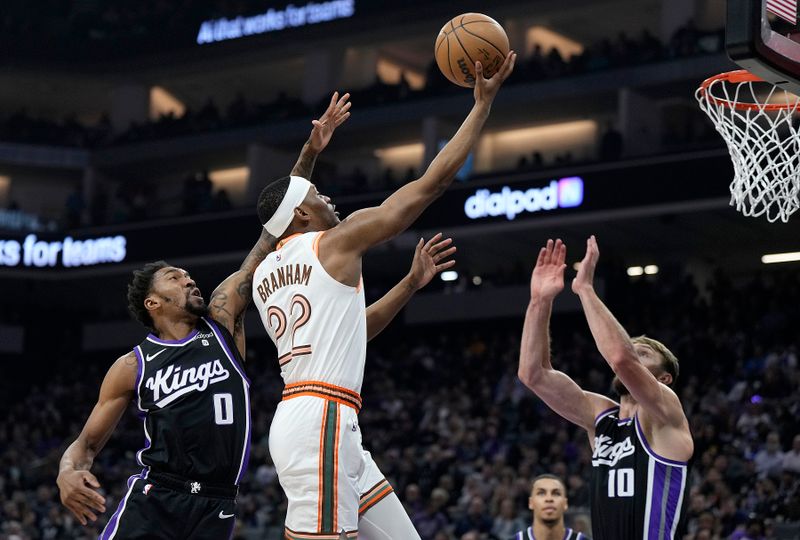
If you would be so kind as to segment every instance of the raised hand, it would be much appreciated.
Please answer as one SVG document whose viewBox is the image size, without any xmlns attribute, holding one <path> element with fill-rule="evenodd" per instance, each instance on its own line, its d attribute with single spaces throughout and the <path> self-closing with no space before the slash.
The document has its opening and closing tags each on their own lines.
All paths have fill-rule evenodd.
<svg viewBox="0 0 800 540">
<path fill-rule="evenodd" d="M 61 501 L 75 516 L 82 525 L 86 525 L 90 521 L 94 522 L 98 519 L 96 513 L 105 513 L 105 499 L 95 490 L 101 487 L 96 477 L 88 471 L 82 470 L 76 471 L 65 471 L 59 474 L 57 481 L 60 492 Z"/>
<path fill-rule="evenodd" d="M 338 92 L 333 93 L 329 106 L 324 113 L 318 120 L 312 120 L 313 127 L 311 135 L 309 139 L 309 144 L 312 150 L 319 154 L 327 146 L 336 128 L 346 121 L 350 116 L 349 110 L 351 106 L 351 102 L 349 102 L 350 94 L 346 93 L 340 97 Z"/>
<path fill-rule="evenodd" d="M 442 233 L 438 233 L 425 244 L 424 239 L 420 239 L 416 247 L 411 269 L 408 275 L 411 285 L 415 290 L 419 290 L 430 282 L 435 275 L 454 266 L 456 261 L 452 260 L 443 261 L 455 253 L 457 249 L 455 246 L 451 246 L 452 242 L 452 238 L 447 238 L 441 241 Z"/>
<path fill-rule="evenodd" d="M 513 71 L 516 58 L 516 52 L 510 51 L 498 71 L 491 77 L 487 79 L 483 76 L 483 65 L 478 61 L 475 65 L 476 80 L 474 90 L 474 96 L 476 103 L 491 104 L 496 96 L 500 87 Z"/>
<path fill-rule="evenodd" d="M 587 241 L 586 254 L 581 262 L 577 274 L 572 283 L 572 291 L 576 294 L 593 290 L 593 282 L 595 269 L 599 258 L 599 250 L 595 236 L 593 234 Z"/>
<path fill-rule="evenodd" d="M 552 300 L 564 289 L 564 277 L 566 253 L 566 247 L 559 238 L 555 242 L 549 238 L 545 247 L 541 248 L 531 278 L 531 300 Z"/>
</svg>

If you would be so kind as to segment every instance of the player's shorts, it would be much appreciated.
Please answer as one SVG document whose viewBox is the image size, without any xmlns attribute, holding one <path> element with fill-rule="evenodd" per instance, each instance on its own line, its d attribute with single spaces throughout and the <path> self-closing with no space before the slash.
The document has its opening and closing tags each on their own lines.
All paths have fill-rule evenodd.
<svg viewBox="0 0 800 540">
<path fill-rule="evenodd" d="M 347 538 L 356 538 L 359 516 L 393 491 L 368 452 L 363 450 L 357 415 L 361 401 L 357 393 L 330 385 L 315 382 L 290 384 L 284 391 L 284 400 L 279 404 L 271 425 L 269 439 L 270 452 L 288 502 L 285 533 L 288 540 L 340 540 L 340 532 L 345 532 Z"/>
<path fill-rule="evenodd" d="M 101 534 L 98 540 L 217 540 L 230 538 L 234 527 L 236 507 L 235 493 L 231 496 L 210 496 L 207 492 L 210 488 L 198 483 L 193 486 L 188 481 L 184 489 L 173 481 L 168 487 L 152 478 L 144 478 L 138 475 L 129 478 L 127 492 Z"/>
</svg>

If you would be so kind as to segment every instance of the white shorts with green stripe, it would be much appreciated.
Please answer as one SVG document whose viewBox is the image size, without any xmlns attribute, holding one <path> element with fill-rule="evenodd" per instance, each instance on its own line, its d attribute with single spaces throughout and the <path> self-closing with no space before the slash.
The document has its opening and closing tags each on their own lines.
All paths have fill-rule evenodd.
<svg viewBox="0 0 800 540">
<path fill-rule="evenodd" d="M 304 395 L 281 402 L 278 406 L 270 430 L 269 443 L 270 451 L 282 487 L 287 497 L 286 537 L 292 540 L 339 540 L 343 532 L 347 538 L 356 538 L 359 516 L 393 491 L 368 453 L 363 450 L 356 409 L 347 404 L 320 396 Z"/>
</svg>

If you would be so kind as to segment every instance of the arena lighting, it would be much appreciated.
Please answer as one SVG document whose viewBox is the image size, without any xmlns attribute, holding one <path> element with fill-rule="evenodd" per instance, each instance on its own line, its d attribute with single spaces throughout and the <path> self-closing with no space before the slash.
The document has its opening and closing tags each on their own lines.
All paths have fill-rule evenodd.
<svg viewBox="0 0 800 540">
<path fill-rule="evenodd" d="M 790 262 L 800 261 L 800 252 L 787 252 L 785 253 L 766 254 L 761 257 L 761 262 L 764 264 L 770 264 Z"/>
<path fill-rule="evenodd" d="M 594 120 L 577 120 L 571 121 L 517 128 L 487 133 L 481 139 L 476 150 L 476 160 L 483 165 L 481 172 L 489 172 L 485 167 L 488 162 L 494 167 L 514 168 L 520 155 L 531 157 L 531 153 L 534 149 L 546 160 L 551 160 L 568 150 L 574 155 L 584 156 L 593 153 L 599 134 L 598 123 Z"/>
<path fill-rule="evenodd" d="M 474 276 L 472 279 L 472 281 L 473 285 L 478 286 L 480 286 L 482 283 L 482 278 L 479 276 Z"/>
<path fill-rule="evenodd" d="M 374 151 L 374 155 L 380 160 L 383 167 L 399 167 L 418 166 L 424 156 L 425 149 L 423 143 L 413 143 L 377 149 Z"/>
<path fill-rule="evenodd" d="M 537 25 L 527 29 L 526 38 L 527 52 L 530 54 L 533 50 L 535 45 L 539 45 L 546 56 L 553 49 L 557 49 L 563 58 L 568 59 L 572 56 L 582 54 L 584 50 L 584 46 L 580 43 L 544 26 Z"/>
<path fill-rule="evenodd" d="M 656 265 L 646 265 L 644 268 L 644 273 L 648 275 L 653 275 L 658 273 L 660 268 Z"/>
<path fill-rule="evenodd" d="M 383 83 L 394 84 L 398 84 L 403 76 L 413 90 L 418 90 L 424 89 L 426 80 L 423 73 L 409 68 L 390 59 L 382 57 L 377 59 L 376 71 L 378 76 Z"/>
<path fill-rule="evenodd" d="M 628 276 L 633 277 L 640 276 L 644 274 L 644 270 L 643 267 L 639 266 L 631 266 L 633 267 L 628 267 L 626 271 Z"/>
<path fill-rule="evenodd" d="M 245 166 L 231 168 L 214 170 L 209 172 L 209 178 L 212 182 L 216 190 L 220 190 L 224 189 L 232 201 L 239 203 L 243 203 L 246 196 L 248 179 L 250 172 L 249 167 Z"/>
<path fill-rule="evenodd" d="M 160 117 L 168 114 L 172 114 L 176 117 L 182 117 L 186 111 L 186 107 L 184 103 L 163 87 L 159 86 L 153 86 L 150 90 L 150 107 L 149 116 L 151 120 L 156 120 Z"/>
<path fill-rule="evenodd" d="M 11 178 L 5 175 L 0 175 L 0 201 L 4 206 L 8 201 L 8 195 L 10 190 Z"/>
<path fill-rule="evenodd" d="M 455 281 L 459 278 L 458 272 L 454 271 L 445 271 L 440 274 L 441 281 L 450 282 Z"/>
</svg>

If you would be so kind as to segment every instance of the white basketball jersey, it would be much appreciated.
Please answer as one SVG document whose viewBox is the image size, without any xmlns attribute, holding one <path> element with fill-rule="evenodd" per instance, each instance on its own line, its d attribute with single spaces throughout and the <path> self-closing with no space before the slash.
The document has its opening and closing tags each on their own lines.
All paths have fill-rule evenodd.
<svg viewBox="0 0 800 540">
<path fill-rule="evenodd" d="M 253 298 L 265 328 L 277 348 L 282 377 L 286 385 L 303 381 L 317 381 L 345 388 L 360 393 L 365 363 L 367 338 L 365 297 L 363 287 L 351 287 L 337 281 L 326 272 L 318 258 L 318 244 L 325 232 L 314 232 L 291 236 L 283 241 L 275 252 L 269 254 L 254 272 Z"/>
</svg>

